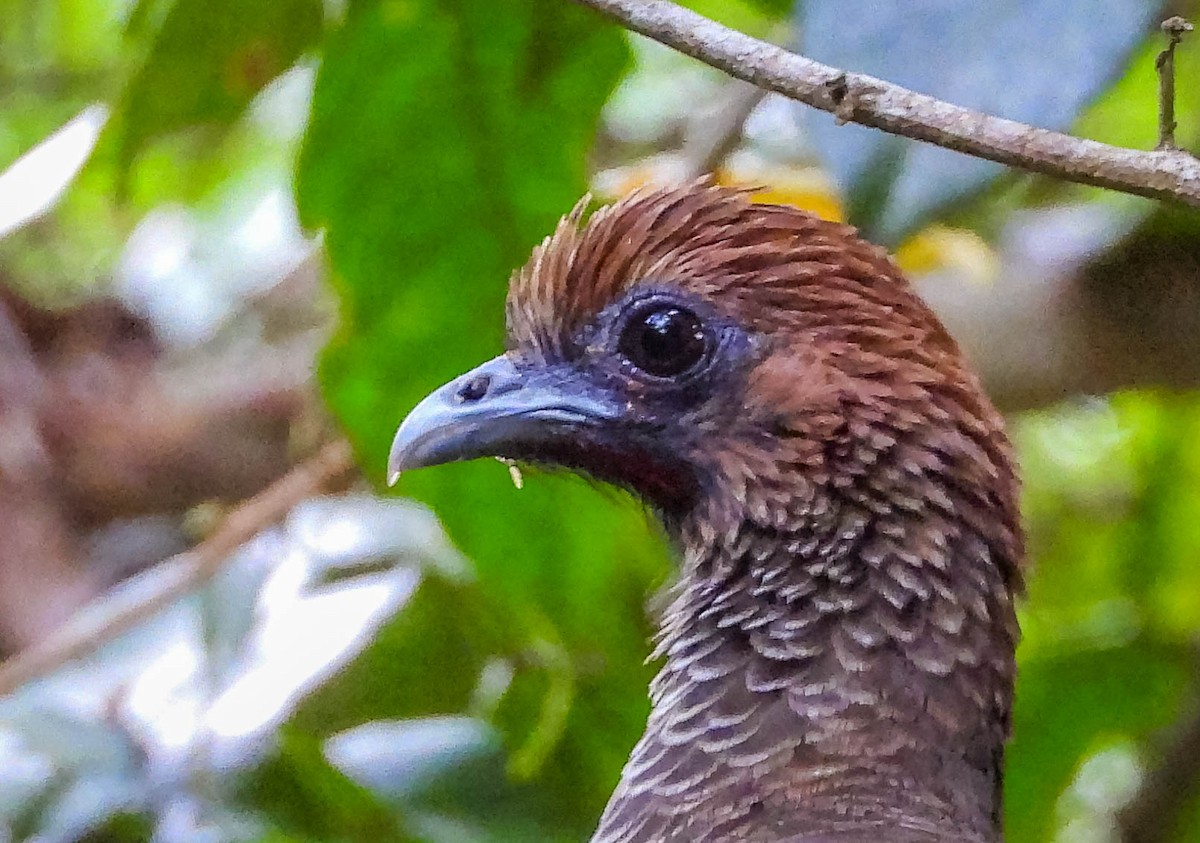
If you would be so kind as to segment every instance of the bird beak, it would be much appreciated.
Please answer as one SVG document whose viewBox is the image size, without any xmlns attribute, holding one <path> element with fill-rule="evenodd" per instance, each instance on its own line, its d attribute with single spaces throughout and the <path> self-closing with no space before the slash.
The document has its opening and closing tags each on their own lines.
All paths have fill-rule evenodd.
<svg viewBox="0 0 1200 843">
<path fill-rule="evenodd" d="M 533 458 L 550 443 L 561 442 L 619 417 L 620 407 L 569 371 L 560 371 L 558 367 L 516 366 L 508 356 L 499 356 L 442 386 L 422 400 L 403 421 L 394 438 L 388 464 L 388 483 L 392 486 L 404 471 L 487 456 Z"/>
</svg>

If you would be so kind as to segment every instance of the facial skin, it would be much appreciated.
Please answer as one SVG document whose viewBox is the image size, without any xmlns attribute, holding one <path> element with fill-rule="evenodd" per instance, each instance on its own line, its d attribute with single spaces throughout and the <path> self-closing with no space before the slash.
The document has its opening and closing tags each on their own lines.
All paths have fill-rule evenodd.
<svg viewBox="0 0 1200 843">
<path fill-rule="evenodd" d="M 553 357 L 519 348 L 488 362 L 446 385 L 421 403 L 405 421 L 395 439 L 389 469 L 391 475 L 425 465 L 488 455 L 570 467 L 633 490 L 666 514 L 677 514 L 693 504 L 707 482 L 703 456 L 710 438 L 735 425 L 738 404 L 727 397 L 741 393 L 763 343 L 707 303 L 668 285 L 649 282 L 635 285 L 580 330 Z"/>
</svg>

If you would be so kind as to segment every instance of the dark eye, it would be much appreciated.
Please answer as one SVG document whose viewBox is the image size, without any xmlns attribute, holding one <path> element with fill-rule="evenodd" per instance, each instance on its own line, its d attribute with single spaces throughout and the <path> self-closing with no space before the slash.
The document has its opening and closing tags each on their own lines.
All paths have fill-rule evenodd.
<svg viewBox="0 0 1200 843">
<path fill-rule="evenodd" d="M 654 304 L 639 311 L 627 322 L 618 344 L 619 351 L 638 368 L 653 376 L 669 377 L 681 374 L 701 361 L 707 349 L 707 336 L 699 319 L 690 311 L 674 305 Z"/>
</svg>

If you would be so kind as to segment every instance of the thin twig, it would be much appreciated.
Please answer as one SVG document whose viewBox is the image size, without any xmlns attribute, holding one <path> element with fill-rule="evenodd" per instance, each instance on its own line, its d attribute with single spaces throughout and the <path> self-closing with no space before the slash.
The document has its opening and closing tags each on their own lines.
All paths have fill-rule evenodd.
<svg viewBox="0 0 1200 843">
<path fill-rule="evenodd" d="M 1192 31 L 1193 26 L 1181 16 L 1172 16 L 1161 24 L 1162 31 L 1168 35 L 1168 45 L 1156 58 L 1155 64 L 1159 81 L 1159 141 L 1156 148 L 1160 150 L 1176 148 L 1174 132 L 1177 126 L 1174 113 L 1175 97 L 1175 74 L 1174 57 L 1175 49 L 1186 32 Z"/>
<path fill-rule="evenodd" d="M 841 71 L 740 33 L 665 0 L 573 0 L 597 10 L 633 30 L 743 80 L 836 115 L 841 119 L 1037 173 L 1151 198 L 1175 200 L 1200 207 L 1200 160 L 1185 151 L 1173 149 L 1146 151 L 1123 148 L 1045 130 L 957 106 L 866 75 Z"/>
<path fill-rule="evenodd" d="M 46 639 L 0 664 L 0 696 L 11 693 L 26 683 L 45 676 L 72 661 L 83 658 L 202 585 L 214 576 L 232 553 L 264 529 L 283 518 L 298 503 L 330 488 L 353 469 L 352 451 L 347 443 L 340 441 L 329 444 L 262 492 L 232 510 L 208 539 L 193 548 L 155 566 L 166 574 L 155 580 L 156 588 L 106 612 L 101 612 L 95 623 L 82 622 L 71 623 Z"/>
</svg>

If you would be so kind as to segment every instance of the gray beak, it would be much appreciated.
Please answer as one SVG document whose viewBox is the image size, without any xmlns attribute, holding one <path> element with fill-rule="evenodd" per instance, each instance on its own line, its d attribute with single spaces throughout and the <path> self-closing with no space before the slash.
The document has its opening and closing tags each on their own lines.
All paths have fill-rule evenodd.
<svg viewBox="0 0 1200 843">
<path fill-rule="evenodd" d="M 388 465 L 388 483 L 393 485 L 403 471 L 489 456 L 520 458 L 535 457 L 542 446 L 574 436 L 619 417 L 620 408 L 569 371 L 560 368 L 532 366 L 518 368 L 508 356 L 499 356 L 439 388 L 422 400 L 402 422 L 393 440 Z"/>
</svg>

